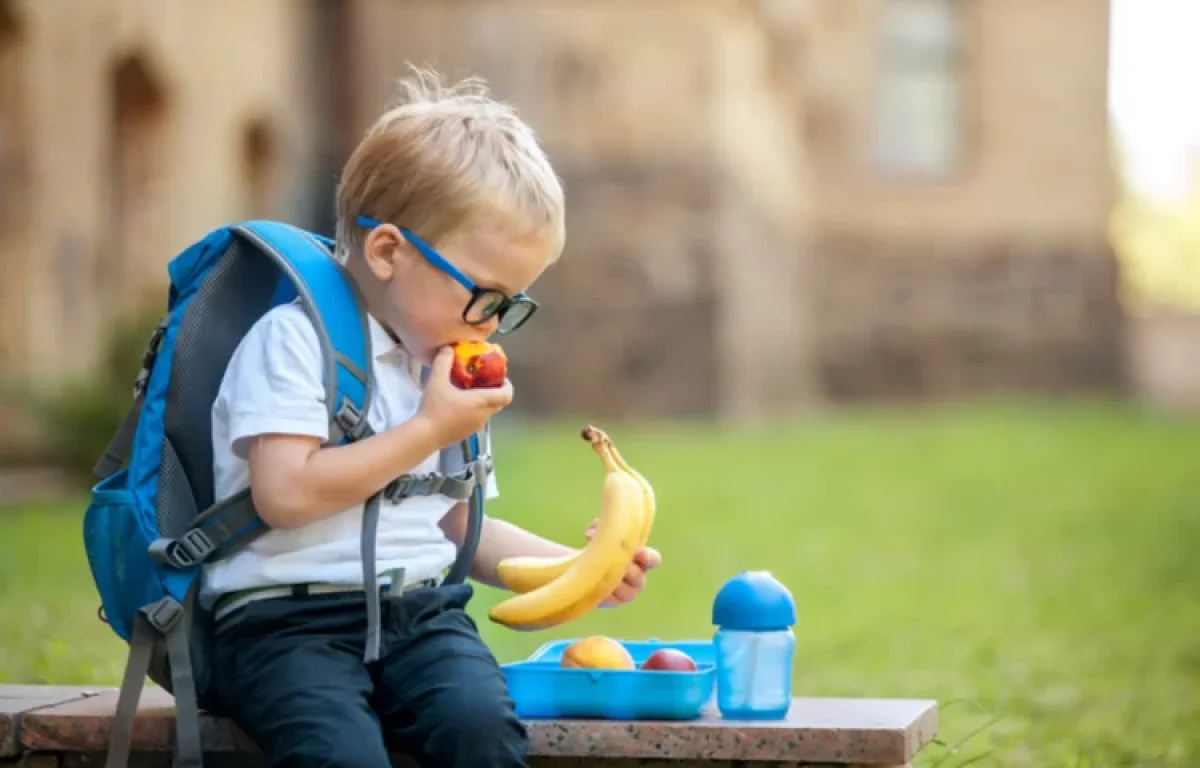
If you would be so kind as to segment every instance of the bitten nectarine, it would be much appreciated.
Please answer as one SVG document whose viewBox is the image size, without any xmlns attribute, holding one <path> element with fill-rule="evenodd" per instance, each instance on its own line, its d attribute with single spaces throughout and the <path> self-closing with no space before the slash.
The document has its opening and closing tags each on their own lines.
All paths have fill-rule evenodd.
<svg viewBox="0 0 1200 768">
<path fill-rule="evenodd" d="M 462 389 L 485 388 L 494 388 L 502 386 L 507 376 L 507 358 L 500 346 L 484 341 L 466 341 L 453 344 L 454 360 L 451 369 L 451 378 L 454 384 Z"/>
<path fill-rule="evenodd" d="M 679 650 L 668 648 L 662 648 L 651 654 L 641 665 L 641 670 L 686 671 L 697 671 L 697 665 L 689 655 Z"/>
<path fill-rule="evenodd" d="M 616 640 L 603 636 L 591 636 L 574 642 L 565 649 L 560 661 L 560 666 L 567 668 L 606 669 L 618 669 L 631 670 L 635 668 L 634 660 L 626 648 Z"/>
</svg>

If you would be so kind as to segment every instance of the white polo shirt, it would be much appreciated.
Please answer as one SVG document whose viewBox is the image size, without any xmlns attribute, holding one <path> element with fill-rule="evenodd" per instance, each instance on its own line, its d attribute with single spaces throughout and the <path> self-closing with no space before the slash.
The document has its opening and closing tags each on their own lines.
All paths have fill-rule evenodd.
<svg viewBox="0 0 1200 768">
<path fill-rule="evenodd" d="M 268 433 L 308 435 L 327 440 L 329 436 L 323 377 L 323 360 L 316 331 L 301 306 L 293 302 L 270 310 L 250 329 L 233 353 L 212 408 L 213 463 L 215 500 L 222 500 L 248 486 L 249 474 L 245 452 L 246 438 Z M 269 531 L 229 559 L 205 565 L 204 597 L 248 588 L 318 582 L 362 584 L 361 525 L 362 503 L 299 528 Z M 407 582 L 437 577 L 455 560 L 457 550 L 438 525 L 456 502 L 447 496 L 410 497 L 397 504 L 381 500 L 376 556 L 379 574 L 403 566 Z M 375 388 L 368 415 L 369 424 L 377 433 L 401 424 L 416 413 L 421 400 L 421 364 L 396 343 L 374 318 L 369 318 Z M 438 472 L 438 453 L 433 453 L 410 472 Z M 493 475 L 487 486 L 487 499 L 499 495 Z"/>
</svg>

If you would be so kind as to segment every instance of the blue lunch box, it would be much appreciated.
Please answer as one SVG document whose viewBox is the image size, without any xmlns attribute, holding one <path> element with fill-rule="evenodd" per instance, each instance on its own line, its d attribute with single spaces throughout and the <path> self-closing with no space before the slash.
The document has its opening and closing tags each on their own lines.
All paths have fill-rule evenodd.
<svg viewBox="0 0 1200 768">
<path fill-rule="evenodd" d="M 574 718 L 635 720 L 685 720 L 699 718 L 713 697 L 715 682 L 715 655 L 711 641 L 664 642 L 655 639 L 643 641 L 619 641 L 629 651 L 638 667 L 658 649 L 669 648 L 685 652 L 697 663 L 696 672 L 648 670 L 599 670 L 562 668 L 560 664 L 563 653 L 574 640 L 555 641 L 541 647 L 523 661 L 501 665 L 518 716 L 527 719 L 551 719 Z"/>
</svg>

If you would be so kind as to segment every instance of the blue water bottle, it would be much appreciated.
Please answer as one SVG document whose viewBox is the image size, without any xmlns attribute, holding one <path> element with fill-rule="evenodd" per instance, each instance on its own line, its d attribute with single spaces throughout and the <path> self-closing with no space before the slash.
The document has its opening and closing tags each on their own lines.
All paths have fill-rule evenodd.
<svg viewBox="0 0 1200 768">
<path fill-rule="evenodd" d="M 723 585 L 713 603 L 712 621 L 718 627 L 714 641 L 717 665 L 717 703 L 723 719 L 773 720 L 785 718 L 790 705 L 795 637 L 791 628 L 796 622 L 795 603 L 789 590 L 766 571 L 751 571 L 738 574 Z"/>
</svg>

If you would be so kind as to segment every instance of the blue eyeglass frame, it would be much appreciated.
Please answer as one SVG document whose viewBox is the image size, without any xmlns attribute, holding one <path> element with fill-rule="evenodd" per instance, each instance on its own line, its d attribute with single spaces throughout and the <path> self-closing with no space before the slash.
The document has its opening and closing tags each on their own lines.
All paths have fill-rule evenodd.
<svg viewBox="0 0 1200 768">
<path fill-rule="evenodd" d="M 496 333 L 503 335 L 511 332 L 522 326 L 538 310 L 538 303 L 526 294 L 520 293 L 510 296 L 498 289 L 479 286 L 427 243 L 409 230 L 403 227 L 397 227 L 405 237 L 432 266 L 452 278 L 469 292 L 471 296 L 463 310 L 462 317 L 465 322 L 471 325 L 482 325 L 494 317 L 500 318 Z M 498 298 L 498 303 L 495 309 L 474 321 L 468 320 L 468 315 L 479 299 L 493 296 Z M 510 309 L 517 306 L 524 307 L 525 312 L 514 325 L 505 328 L 504 319 Z M 382 226 L 384 222 L 365 216 L 359 216 L 356 221 L 360 226 L 370 229 Z"/>
</svg>

